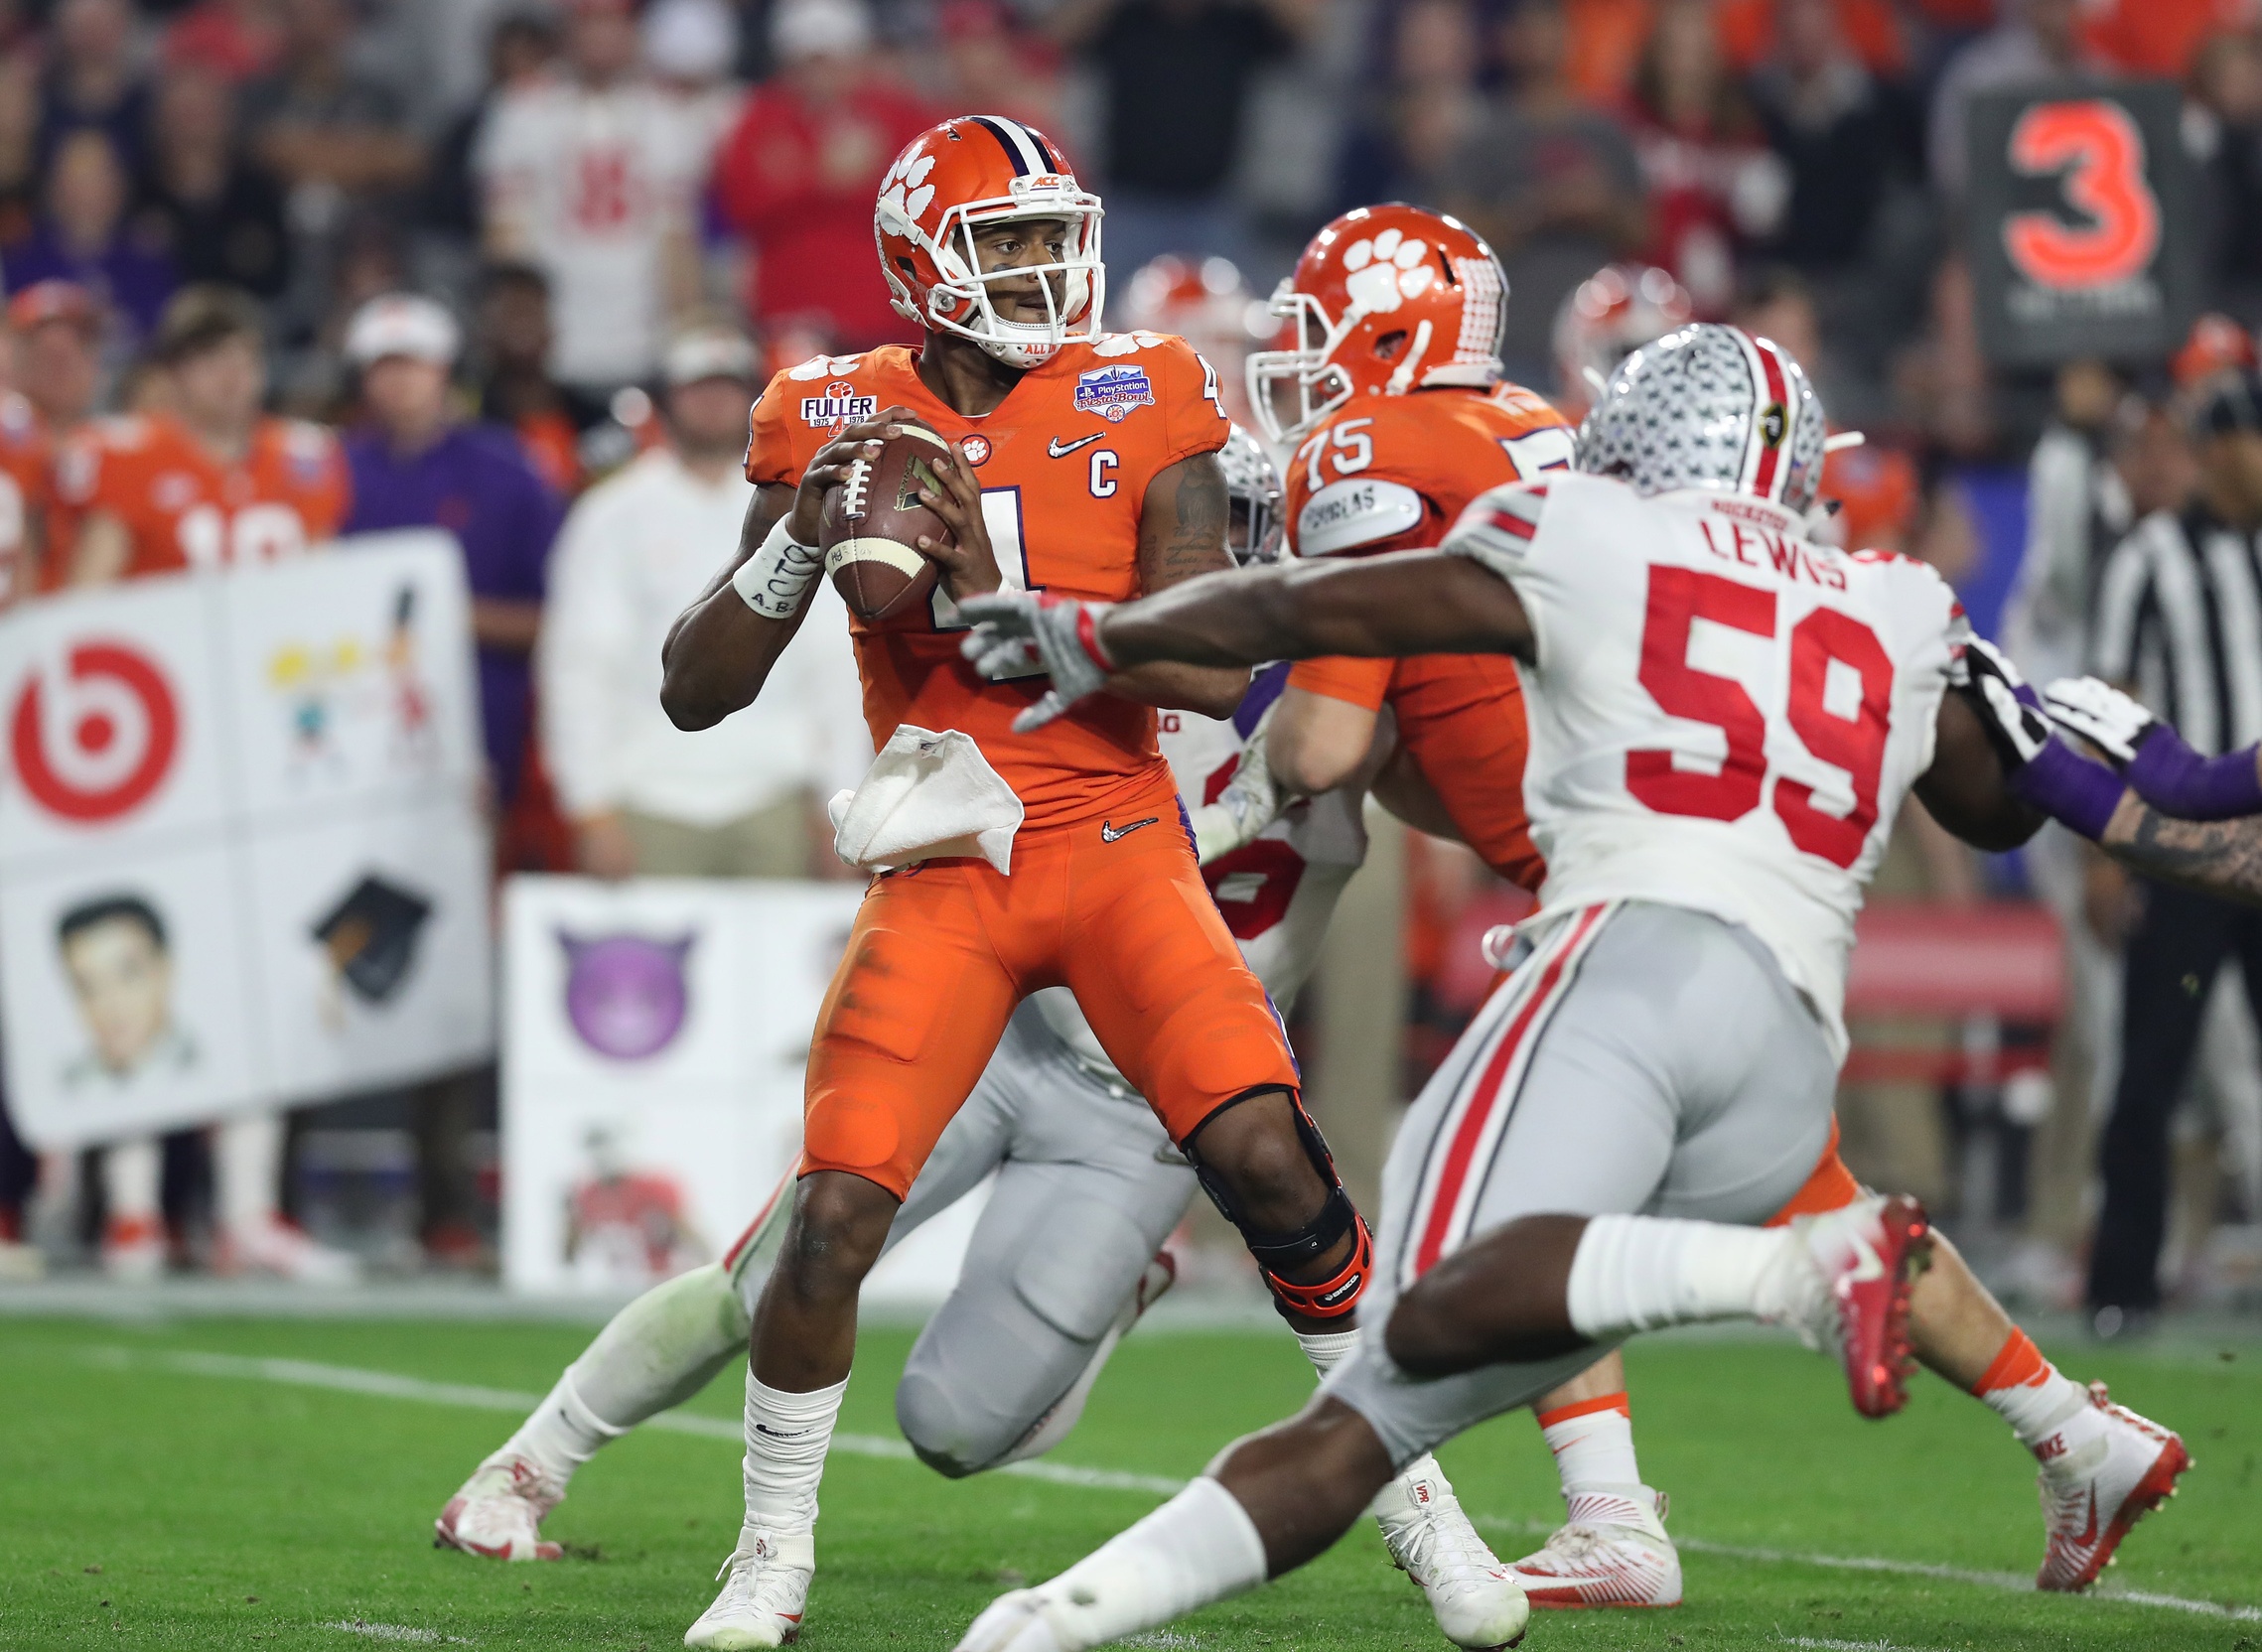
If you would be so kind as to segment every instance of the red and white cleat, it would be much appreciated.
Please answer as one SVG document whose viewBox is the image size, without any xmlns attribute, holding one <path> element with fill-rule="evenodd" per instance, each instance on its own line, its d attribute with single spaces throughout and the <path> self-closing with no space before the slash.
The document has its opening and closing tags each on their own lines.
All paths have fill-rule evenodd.
<svg viewBox="0 0 2262 1652">
<path fill-rule="evenodd" d="M 1854 1406 L 1864 1417 L 1881 1418 L 1898 1412 L 1907 1402 L 1906 1378 L 1915 1369 L 1909 1331 L 1909 1298 L 1914 1278 L 1929 1261 L 1930 1224 L 1919 1202 L 1904 1195 L 1866 1197 L 1842 1208 L 1796 1219 L 1787 1226 L 1802 1266 L 1791 1288 L 1792 1305 L 1783 1316 L 1812 1347 L 1837 1353 L 1843 1362 Z"/>
<path fill-rule="evenodd" d="M 1664 1494 L 1643 1486 L 1638 1497 L 1594 1490 L 1569 1496 L 1567 1523 L 1550 1537 L 1542 1549 L 1510 1565 L 1533 1609 L 1675 1607 L 1682 1602 L 1682 1574 L 1677 1552 L 1662 1525 L 1668 1501 Z"/>
<path fill-rule="evenodd" d="M 508 1453 L 498 1453 L 483 1462 L 443 1509 L 435 1524 L 435 1547 L 450 1547 L 472 1555 L 503 1561 L 555 1560 L 562 1557 L 562 1546 L 539 1538 L 539 1524 L 563 1498 L 563 1489 L 524 1458 Z"/>
<path fill-rule="evenodd" d="M 2067 1433 L 2084 1433 L 2074 1420 L 2036 1448 L 2042 1464 L 2037 1487 L 2047 1530 L 2046 1556 L 2036 1578 L 2039 1590 L 2077 1591 L 2088 1588 L 2113 1561 L 2118 1545 L 2137 1521 L 2176 1494 L 2178 1477 L 2192 1465 L 2180 1436 L 2109 1400 L 2105 1383 L 2090 1384 L 2091 1409 L 2079 1419 L 2100 1425 L 2079 1444 L 2068 1444 Z"/>
<path fill-rule="evenodd" d="M 125 1216 L 111 1218 L 106 1224 L 100 1251 L 101 1268 L 106 1277 L 118 1283 L 143 1284 L 158 1280 L 167 1268 L 168 1246 L 163 1225 L 155 1218 Z"/>
</svg>

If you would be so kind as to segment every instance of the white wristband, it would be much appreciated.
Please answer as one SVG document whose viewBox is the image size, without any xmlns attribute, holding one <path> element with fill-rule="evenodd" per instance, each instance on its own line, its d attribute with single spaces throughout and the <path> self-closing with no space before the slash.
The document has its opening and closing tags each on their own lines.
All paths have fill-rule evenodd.
<svg viewBox="0 0 2262 1652">
<path fill-rule="evenodd" d="M 796 543 L 787 532 L 788 517 L 778 518 L 761 547 L 734 572 L 731 583 L 746 605 L 758 615 L 782 622 L 795 618 L 807 599 L 809 589 L 824 565 L 822 551 Z"/>
</svg>

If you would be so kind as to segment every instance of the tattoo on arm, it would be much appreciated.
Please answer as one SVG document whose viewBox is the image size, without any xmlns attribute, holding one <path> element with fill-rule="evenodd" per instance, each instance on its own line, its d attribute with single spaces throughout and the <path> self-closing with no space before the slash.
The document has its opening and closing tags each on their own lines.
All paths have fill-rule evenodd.
<svg viewBox="0 0 2262 1652">
<path fill-rule="evenodd" d="M 2206 823 L 2169 818 L 2130 797 L 2109 827 L 2101 845 L 2116 861 L 2148 876 L 2252 904 L 2262 904 L 2262 816 Z"/>
<path fill-rule="evenodd" d="M 1163 543 L 1150 554 L 1142 547 L 1142 573 L 1145 589 L 1152 593 L 1230 565 L 1224 546 L 1230 503 L 1222 472 L 1212 457 L 1202 456 L 1181 463 L 1174 500 L 1175 512 Z"/>
</svg>

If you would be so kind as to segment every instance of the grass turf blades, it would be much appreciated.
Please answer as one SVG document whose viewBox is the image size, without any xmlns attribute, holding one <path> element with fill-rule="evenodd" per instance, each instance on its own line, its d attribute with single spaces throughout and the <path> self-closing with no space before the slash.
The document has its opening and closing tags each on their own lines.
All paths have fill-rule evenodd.
<svg viewBox="0 0 2262 1652">
<path fill-rule="evenodd" d="M 307 1361 L 471 1388 L 540 1393 L 587 1340 L 584 1328 L 521 1324 L 196 1320 L 144 1329 L 61 1318 L 0 1320 L 0 1648 L 294 1648 L 469 1644 L 493 1648 L 671 1649 L 705 1603 L 740 1519 L 737 1456 L 724 1440 L 648 1430 L 602 1452 L 546 1527 L 571 1559 L 507 1567 L 428 1548 L 432 1515 L 514 1421 L 505 1411 L 252 1379 L 243 1359 Z M 1672 1494 L 1690 1603 L 1674 1612 L 1537 1614 L 1526 1648 L 2262 1648 L 2262 1623 L 2109 1599 L 2041 1597 L 1965 1581 L 1959 1574 L 2031 1576 L 2042 1546 L 2030 1460 L 1985 1409 L 1922 1377 L 1904 1416 L 1876 1425 L 1853 1417 L 1831 1366 L 1783 1343 L 1663 1339 L 1629 1350 L 1637 1444 L 1646 1477 Z M 827 1470 L 806 1648 L 944 1648 L 1001 1588 L 1058 1572 L 1155 1503 L 1155 1494 L 999 1476 L 950 1483 L 909 1460 L 838 1454 Z M 2131 1536 L 2108 1586 L 2246 1607 L 2262 1604 L 2262 1351 L 2244 1345 L 2234 1359 L 2072 1350 L 2072 1366 L 2183 1433 L 2198 1463 L 2183 1496 Z M 1125 1342 L 1057 1461 L 1174 1477 L 1195 1474 L 1227 1439 L 1285 1415 L 1310 1396 L 1309 1369 L 1278 1332 L 1148 1330 Z M 1364 1522 L 1320 1563 L 1270 1588 L 1191 1617 L 1145 1643 L 1217 1649 L 1442 1648 L 1420 1594 L 1390 1568 Z M 1532 1547 L 1560 1514 L 1551 1462 L 1528 1416 L 1500 1419 L 1441 1453 L 1466 1503 L 1503 1559 Z M 845 1434 L 893 1436 L 892 1390 L 910 1335 L 868 1332 L 840 1425 Z M 738 1378 L 728 1373 L 686 1409 L 728 1423 L 738 1416 Z M 1799 1557 L 1936 1565 L 1933 1577 L 1816 1564 Z M 209 1375 L 172 1368 L 193 1353 L 221 1355 Z"/>
</svg>

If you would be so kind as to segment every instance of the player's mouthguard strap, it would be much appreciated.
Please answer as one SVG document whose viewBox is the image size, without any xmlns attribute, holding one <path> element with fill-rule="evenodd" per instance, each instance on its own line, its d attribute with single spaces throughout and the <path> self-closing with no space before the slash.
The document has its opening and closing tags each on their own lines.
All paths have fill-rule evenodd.
<svg viewBox="0 0 2262 1652">
<path fill-rule="evenodd" d="M 824 562 L 823 552 L 794 542 L 787 531 L 788 517 L 779 517 L 759 549 L 735 570 L 730 582 L 750 610 L 765 618 L 782 622 L 798 615 Z"/>
<path fill-rule="evenodd" d="M 2155 724 L 2144 736 L 2126 769 L 2126 778 L 2146 802 L 2165 814 L 2186 820 L 2212 821 L 2262 813 L 2262 778 L 2258 778 L 2256 748 L 2248 747 L 2216 758 L 2206 758 L 2190 747 L 2167 724 Z"/>
<path fill-rule="evenodd" d="M 2100 840 L 2126 788 L 2122 778 L 2106 765 L 2079 756 L 2053 738 L 2009 776 L 2010 789 L 2018 797 L 2092 841 Z"/>
</svg>

